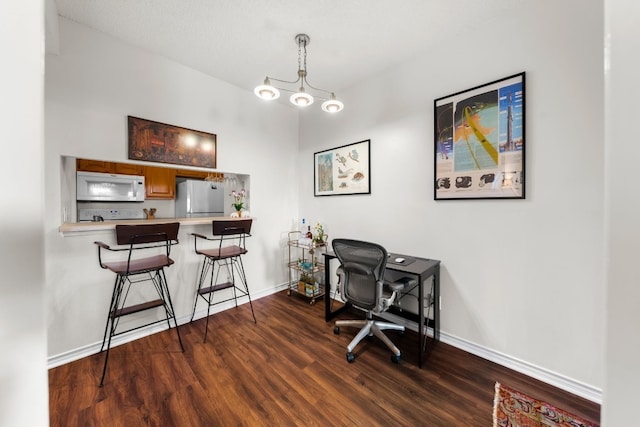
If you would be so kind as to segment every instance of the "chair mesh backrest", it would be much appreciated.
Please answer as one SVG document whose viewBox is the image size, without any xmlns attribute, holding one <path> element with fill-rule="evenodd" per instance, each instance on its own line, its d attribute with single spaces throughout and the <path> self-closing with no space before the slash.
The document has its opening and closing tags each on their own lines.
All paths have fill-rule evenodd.
<svg viewBox="0 0 640 427">
<path fill-rule="evenodd" d="M 155 224 L 133 225 L 116 225 L 115 229 L 116 235 L 116 240 L 118 245 L 138 244 L 143 243 L 144 244 L 178 240 L 178 232 L 180 223 L 177 222 L 173 223 Z"/>
<path fill-rule="evenodd" d="M 214 236 L 236 235 L 239 234 L 249 234 L 251 229 L 252 219 L 248 219 L 244 220 L 235 220 L 213 221 L 212 225 L 213 229 L 212 232 Z"/>
<path fill-rule="evenodd" d="M 387 251 L 380 245 L 368 242 L 346 239 L 334 239 L 332 243 L 333 249 L 340 262 L 345 273 L 345 279 L 341 289 L 346 300 L 357 306 L 368 310 L 376 307 L 378 298 L 377 291 L 377 282 L 383 279 L 387 258 Z"/>
</svg>

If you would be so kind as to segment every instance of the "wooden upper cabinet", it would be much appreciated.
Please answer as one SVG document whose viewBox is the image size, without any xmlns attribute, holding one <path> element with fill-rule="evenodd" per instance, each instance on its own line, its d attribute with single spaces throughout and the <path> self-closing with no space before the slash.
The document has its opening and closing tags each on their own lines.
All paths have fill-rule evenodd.
<svg viewBox="0 0 640 427">
<path fill-rule="evenodd" d="M 77 171 L 95 172 L 116 174 L 135 175 L 144 175 L 144 166 L 136 164 L 122 163 L 85 159 L 76 159 L 76 167 Z"/>
<path fill-rule="evenodd" d="M 175 168 L 169 168 L 146 166 L 145 165 L 144 170 L 146 193 L 146 199 L 175 199 L 176 181 Z"/>
<path fill-rule="evenodd" d="M 86 159 L 76 159 L 76 167 L 77 171 L 94 172 L 111 173 L 111 162 L 94 160 Z"/>
<path fill-rule="evenodd" d="M 182 169 L 176 169 L 176 177 L 190 178 L 195 179 L 202 179 L 206 178 L 209 174 L 209 172 L 203 171 L 194 170 Z"/>
<path fill-rule="evenodd" d="M 113 163 L 112 166 L 113 173 L 119 174 L 132 175 L 144 175 L 144 166 L 135 164 L 121 163 Z"/>
</svg>

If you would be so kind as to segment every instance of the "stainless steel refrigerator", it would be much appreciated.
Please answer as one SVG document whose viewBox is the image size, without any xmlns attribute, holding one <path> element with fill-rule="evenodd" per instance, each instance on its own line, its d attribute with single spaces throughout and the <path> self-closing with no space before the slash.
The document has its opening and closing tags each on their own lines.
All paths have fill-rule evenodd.
<svg viewBox="0 0 640 427">
<path fill-rule="evenodd" d="M 175 211 L 177 218 L 184 218 L 224 216 L 224 187 L 223 183 L 211 182 L 195 180 L 185 180 L 177 184 L 176 193 Z"/>
</svg>

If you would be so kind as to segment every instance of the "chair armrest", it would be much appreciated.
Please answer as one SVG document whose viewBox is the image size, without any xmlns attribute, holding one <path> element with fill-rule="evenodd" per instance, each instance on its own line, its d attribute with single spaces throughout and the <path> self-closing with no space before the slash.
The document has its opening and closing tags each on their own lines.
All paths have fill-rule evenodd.
<svg viewBox="0 0 640 427">
<path fill-rule="evenodd" d="M 100 241 L 96 241 L 93 243 L 99 246 L 99 247 L 107 250 L 111 250 L 110 246 Z"/>
<path fill-rule="evenodd" d="M 417 279 L 409 277 L 403 277 L 393 282 L 385 281 L 385 285 L 389 287 L 392 291 L 396 292 L 400 292 L 412 287 L 414 287 L 417 283 Z"/>
<path fill-rule="evenodd" d="M 130 250 L 129 246 L 123 247 L 118 247 L 120 246 L 113 247 L 113 248 L 106 244 L 100 241 L 95 241 L 94 244 L 98 245 L 99 254 L 101 249 L 102 249 L 108 250 L 112 252 L 129 251 Z"/>
<path fill-rule="evenodd" d="M 378 295 L 381 295 L 377 309 L 379 313 L 387 310 L 394 302 L 398 295 L 406 291 L 410 291 L 412 287 L 418 283 L 417 279 L 409 277 L 403 277 L 395 281 L 379 281 L 378 284 L 379 288 L 378 291 Z M 383 289 L 387 292 L 387 294 L 383 293 Z M 389 290 L 392 294 L 388 294 Z"/>
<path fill-rule="evenodd" d="M 94 242 L 98 247 L 98 258 L 99 264 L 101 268 L 106 269 L 106 266 L 102 263 L 101 256 L 101 249 L 110 250 L 111 252 L 111 250 L 110 246 L 100 241 L 94 241 Z"/>
<path fill-rule="evenodd" d="M 403 290 L 404 290 L 405 286 L 404 283 L 398 282 L 385 282 L 385 286 L 387 286 L 391 291 L 395 292 L 399 292 Z"/>
<path fill-rule="evenodd" d="M 197 233 L 190 233 L 195 237 L 194 240 L 194 250 L 197 254 L 198 253 L 197 244 L 198 239 L 211 240 L 211 239 L 204 235 Z"/>
<path fill-rule="evenodd" d="M 377 301 L 377 305 L 372 311 L 377 314 L 386 311 L 392 304 L 398 292 L 393 288 L 391 294 L 385 293 L 385 286 L 389 286 L 389 284 L 383 280 L 378 280 L 376 283 L 377 291 L 376 289 Z"/>
</svg>

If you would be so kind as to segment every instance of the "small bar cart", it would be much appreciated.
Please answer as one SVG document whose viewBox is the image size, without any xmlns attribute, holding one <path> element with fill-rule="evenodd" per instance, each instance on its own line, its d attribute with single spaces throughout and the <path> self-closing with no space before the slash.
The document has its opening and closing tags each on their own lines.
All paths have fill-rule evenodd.
<svg viewBox="0 0 640 427">
<path fill-rule="evenodd" d="M 324 265 L 322 255 L 326 249 L 326 234 L 323 242 L 315 242 L 311 239 L 305 238 L 300 231 L 292 231 L 288 233 L 288 286 L 287 295 L 294 293 L 309 299 L 311 305 L 315 304 L 316 300 L 323 297 L 325 292 L 324 275 Z"/>
</svg>

